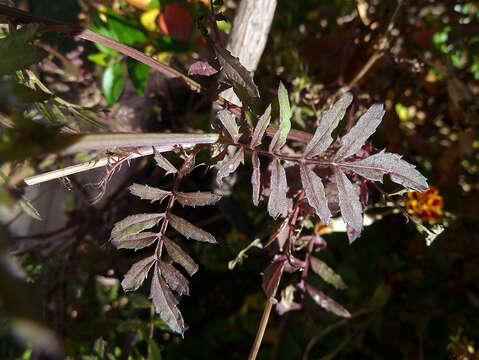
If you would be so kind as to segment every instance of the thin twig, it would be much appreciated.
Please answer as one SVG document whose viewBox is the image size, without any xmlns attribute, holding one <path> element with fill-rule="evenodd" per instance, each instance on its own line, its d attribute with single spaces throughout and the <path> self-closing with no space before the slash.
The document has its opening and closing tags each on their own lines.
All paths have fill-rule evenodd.
<svg viewBox="0 0 479 360">
<path fill-rule="evenodd" d="M 405 0 L 399 0 L 395 10 L 389 22 L 385 32 L 379 39 L 377 48 L 356 76 L 347 85 L 340 89 L 339 93 L 345 92 L 357 84 L 379 59 L 383 56 L 390 45 L 390 39 L 389 39 L 391 31 L 393 30 L 394 24 L 399 14 L 399 10 L 400 10 Z"/>
</svg>

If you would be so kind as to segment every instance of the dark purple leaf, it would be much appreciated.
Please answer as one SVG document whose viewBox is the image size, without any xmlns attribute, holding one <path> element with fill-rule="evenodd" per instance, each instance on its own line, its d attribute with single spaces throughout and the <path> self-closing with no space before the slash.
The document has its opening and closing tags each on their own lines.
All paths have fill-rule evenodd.
<svg viewBox="0 0 479 360">
<path fill-rule="evenodd" d="M 385 112 L 383 104 L 374 104 L 363 114 L 355 125 L 341 140 L 341 146 L 334 158 L 335 161 L 344 159 L 355 154 L 359 151 L 369 137 L 373 134 L 380 123 Z"/>
<path fill-rule="evenodd" d="M 160 317 L 171 330 L 182 335 L 184 334 L 184 321 L 180 312 L 176 306 L 178 302 L 170 290 L 165 282 L 161 277 L 159 272 L 159 268 L 155 266 L 151 287 L 150 297 L 152 300 L 156 313 L 158 313 Z"/>
<path fill-rule="evenodd" d="M 158 166 L 165 170 L 166 172 L 165 176 L 166 175 L 171 174 L 169 173 L 173 174 L 177 173 L 177 169 L 165 158 L 160 154 L 161 153 L 156 152 L 154 158 Z"/>
<path fill-rule="evenodd" d="M 352 93 L 345 93 L 321 118 L 321 119 L 313 137 L 307 145 L 303 155 L 304 158 L 310 158 L 321 154 L 330 146 L 333 141 L 331 135 L 334 129 L 338 126 L 339 122 L 344 116 L 353 99 Z"/>
<path fill-rule="evenodd" d="M 166 247 L 168 254 L 173 261 L 181 265 L 188 273 L 191 277 L 198 270 L 198 266 L 190 256 L 185 252 L 181 248 L 181 247 L 167 237 L 163 237 L 163 241 Z"/>
<path fill-rule="evenodd" d="M 140 232 L 142 233 L 127 236 L 119 239 L 116 238 L 112 239 L 112 242 L 118 250 L 119 249 L 124 248 L 129 249 L 133 249 L 137 250 L 148 246 L 158 239 L 158 234 L 153 232 Z"/>
<path fill-rule="evenodd" d="M 348 318 L 352 316 L 351 315 L 348 310 L 347 310 L 335 301 L 326 295 L 321 291 L 317 289 L 306 283 L 306 289 L 309 294 L 316 303 L 323 308 L 328 311 L 340 316 Z"/>
<path fill-rule="evenodd" d="M 209 233 L 201 229 L 190 223 L 184 219 L 173 214 L 169 213 L 168 216 L 169 223 L 173 226 L 173 228 L 188 239 L 192 238 L 192 239 L 200 241 L 212 243 L 216 243 L 215 238 Z"/>
<path fill-rule="evenodd" d="M 362 231 L 363 224 L 362 211 L 362 207 L 359 200 L 359 196 L 354 185 L 350 181 L 340 168 L 334 168 L 336 183 L 338 188 L 339 204 L 342 216 L 346 224 L 359 233 Z M 352 242 L 352 237 L 348 238 Z"/>
<path fill-rule="evenodd" d="M 267 297 L 270 298 L 275 296 L 283 271 L 285 264 L 287 261 L 287 257 L 283 255 L 274 260 L 265 270 L 263 274 L 263 289 Z"/>
<path fill-rule="evenodd" d="M 120 221 L 116 223 L 111 233 L 111 237 L 118 240 L 126 236 L 133 235 L 150 228 L 156 225 L 158 221 L 164 217 L 164 213 L 146 213 L 142 214 L 131 215 Z"/>
<path fill-rule="evenodd" d="M 173 265 L 160 261 L 158 264 L 161 274 L 170 288 L 175 291 L 180 295 L 189 295 L 188 281 Z"/>
<path fill-rule="evenodd" d="M 154 187 L 149 187 L 148 185 L 132 184 L 129 188 L 130 192 L 134 195 L 139 197 L 143 200 L 150 200 L 151 202 L 158 201 L 162 202 L 165 198 L 172 193 L 169 191 L 162 190 L 158 188 Z"/>
<path fill-rule="evenodd" d="M 189 193 L 179 192 L 175 192 L 176 198 L 181 205 L 186 206 L 193 206 L 191 207 L 199 206 L 212 205 L 221 199 L 221 196 L 208 192 L 193 192 Z"/>
<path fill-rule="evenodd" d="M 304 164 L 301 164 L 300 169 L 301 178 L 302 184 L 304 188 L 306 197 L 309 203 L 316 211 L 316 213 L 324 224 L 328 225 L 331 215 L 331 213 L 328 206 L 328 202 L 325 193 L 323 184 L 319 176 L 311 169 Z"/>
<path fill-rule="evenodd" d="M 258 155 L 256 151 L 254 151 L 252 155 L 252 159 L 253 169 L 251 180 L 252 186 L 252 192 L 253 204 L 258 207 L 259 201 L 260 189 L 261 183 L 260 162 Z"/>
<path fill-rule="evenodd" d="M 392 181 L 393 181 L 407 188 L 422 191 L 428 189 L 427 179 L 418 171 L 414 168 L 416 167 L 402 159 L 400 155 L 392 153 L 385 153 L 384 150 L 379 153 L 358 161 L 341 163 L 340 166 L 348 169 L 370 180 L 382 182 L 384 174 L 390 174 Z"/>
<path fill-rule="evenodd" d="M 288 189 L 287 184 L 285 169 L 281 164 L 279 158 L 275 158 L 272 162 L 271 170 L 270 187 L 270 194 L 268 202 L 268 212 L 274 219 L 281 215 L 286 217 L 288 210 L 288 206 L 286 194 Z"/>
<path fill-rule="evenodd" d="M 263 114 L 258 121 L 254 130 L 252 138 L 250 145 L 251 148 L 254 148 L 261 144 L 261 141 L 267 128 L 270 123 L 271 117 L 271 105 L 269 105 Z"/>
<path fill-rule="evenodd" d="M 188 75 L 195 75 L 210 76 L 218 72 L 219 71 L 208 62 L 206 61 L 196 61 L 198 62 L 194 62 L 189 68 L 188 71 Z"/>
<path fill-rule="evenodd" d="M 150 256 L 135 263 L 125 275 L 123 280 L 121 284 L 124 291 L 134 291 L 138 289 L 141 285 L 147 276 L 149 271 L 156 260 L 154 256 Z"/>
<path fill-rule="evenodd" d="M 346 284 L 343 281 L 340 275 L 339 275 L 325 263 L 321 260 L 311 255 L 310 260 L 311 269 L 325 281 L 332 285 L 336 288 L 341 290 L 347 288 Z"/>
<path fill-rule="evenodd" d="M 234 157 L 229 158 L 226 162 L 222 164 L 221 168 L 218 170 L 216 178 L 217 183 L 220 184 L 222 183 L 222 179 L 228 176 L 236 170 L 240 164 L 244 163 L 244 151 L 242 147 L 237 150 L 237 152 L 232 156 Z"/>
<path fill-rule="evenodd" d="M 253 80 L 253 74 L 246 69 L 240 62 L 238 58 L 233 56 L 229 51 L 222 47 L 215 44 L 213 44 L 214 48 L 217 58 L 226 77 L 232 82 L 236 82 L 246 88 L 250 96 L 255 98 L 259 98 L 259 94 L 258 89 L 256 85 Z"/>
<path fill-rule="evenodd" d="M 234 143 L 237 143 L 241 135 L 239 132 L 239 127 L 236 122 L 236 118 L 230 111 L 226 110 L 221 110 L 217 112 L 217 115 L 224 128 L 227 130 L 232 139 Z"/>
</svg>

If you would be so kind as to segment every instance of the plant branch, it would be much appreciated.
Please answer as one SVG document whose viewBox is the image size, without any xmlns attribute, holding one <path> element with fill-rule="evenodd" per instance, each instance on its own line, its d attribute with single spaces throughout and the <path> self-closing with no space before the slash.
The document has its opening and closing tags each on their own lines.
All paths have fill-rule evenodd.
<svg viewBox="0 0 479 360">
<path fill-rule="evenodd" d="M 260 323 L 258 329 L 248 360 L 255 360 L 257 356 L 264 334 L 269 318 L 272 308 L 272 307 L 275 302 L 274 295 L 268 299 L 267 299 L 266 303 Z"/>
<path fill-rule="evenodd" d="M 354 86 L 363 78 L 379 59 L 383 56 L 390 45 L 390 35 L 399 14 L 399 12 L 405 0 L 399 0 L 397 5 L 391 18 L 386 29 L 385 33 L 379 39 L 377 47 L 374 52 L 365 64 L 354 78 L 350 81 L 348 85 L 344 86 L 340 91 L 340 94 L 348 90 Z"/>
</svg>

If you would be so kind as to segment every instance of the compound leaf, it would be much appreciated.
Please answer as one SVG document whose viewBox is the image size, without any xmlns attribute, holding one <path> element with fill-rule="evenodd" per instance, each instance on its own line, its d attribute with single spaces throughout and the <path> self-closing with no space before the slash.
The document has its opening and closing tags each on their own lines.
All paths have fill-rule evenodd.
<svg viewBox="0 0 479 360">
<path fill-rule="evenodd" d="M 288 210 L 288 206 L 286 194 L 288 189 L 286 175 L 284 167 L 281 164 L 279 159 L 275 158 L 272 162 L 271 170 L 270 187 L 270 194 L 268 202 L 268 211 L 271 216 L 276 219 L 280 215 L 286 216 Z"/>
<path fill-rule="evenodd" d="M 180 312 L 177 306 L 178 302 L 163 279 L 161 278 L 158 266 L 155 266 L 154 273 L 151 285 L 150 297 L 152 300 L 155 310 L 159 315 L 160 317 L 171 330 L 182 335 L 184 334 L 184 321 Z"/>
<path fill-rule="evenodd" d="M 385 153 L 384 150 L 381 152 L 370 156 L 364 159 L 353 162 L 347 162 L 341 163 L 341 166 L 350 170 L 370 180 L 382 182 L 384 174 L 388 174 L 391 176 L 391 180 L 407 188 L 422 191 L 428 189 L 427 179 L 418 171 L 414 168 L 416 167 L 402 159 L 400 155 L 392 153 Z"/>
<path fill-rule="evenodd" d="M 258 121 L 254 130 L 250 145 L 251 148 L 255 148 L 257 146 L 261 144 L 261 141 L 267 128 L 270 123 L 271 117 L 271 104 L 270 104 L 265 111 Z"/>
<path fill-rule="evenodd" d="M 123 248 L 128 249 L 134 249 L 136 250 L 144 248 L 150 245 L 158 239 L 158 234 L 153 232 L 140 232 L 142 233 L 122 237 L 118 239 L 116 238 L 112 239 L 112 242 L 118 250 Z"/>
<path fill-rule="evenodd" d="M 319 176 L 311 169 L 304 164 L 301 164 L 300 169 L 301 180 L 305 191 L 305 194 L 309 204 L 316 210 L 316 213 L 324 224 L 329 224 L 331 213 L 328 206 L 328 201 L 326 197 L 324 187 L 322 182 Z"/>
<path fill-rule="evenodd" d="M 235 144 L 236 143 L 237 143 L 241 135 L 239 132 L 239 126 L 237 125 L 235 116 L 229 111 L 227 110 L 222 110 L 218 111 L 217 115 L 223 126 L 227 131 L 231 137 Z"/>
<path fill-rule="evenodd" d="M 348 234 L 350 242 L 352 242 L 362 230 L 363 224 L 362 213 L 362 209 L 358 194 L 355 187 L 340 168 L 335 167 L 334 170 L 336 182 L 338 190 L 339 200 L 339 205 L 341 212 L 341 214 L 346 224 L 355 230 L 356 236 L 352 237 Z"/>
<path fill-rule="evenodd" d="M 120 239 L 127 236 L 131 235 L 136 234 L 142 231 L 150 228 L 156 225 L 160 219 L 164 218 L 164 213 L 146 213 L 142 214 L 131 215 L 120 221 L 115 224 L 113 230 L 112 228 L 111 237 L 114 239 Z"/>
<path fill-rule="evenodd" d="M 134 291 L 138 289 L 146 278 L 150 269 L 155 261 L 156 260 L 154 256 L 150 256 L 137 262 L 137 263 L 133 264 L 129 271 L 125 275 L 123 280 L 121 284 L 124 291 Z"/>
<path fill-rule="evenodd" d="M 175 291 L 180 295 L 189 295 L 188 281 L 173 265 L 160 261 L 158 264 L 161 274 L 170 288 Z"/>
<path fill-rule="evenodd" d="M 175 192 L 175 196 L 179 203 L 184 206 L 193 206 L 191 207 L 199 206 L 212 205 L 221 199 L 221 196 L 208 192 L 191 192 L 187 193 L 183 192 Z"/>
<path fill-rule="evenodd" d="M 158 188 L 154 187 L 150 187 L 147 185 L 134 184 L 130 185 L 129 189 L 132 194 L 139 197 L 143 200 L 150 200 L 151 202 L 158 201 L 162 202 L 165 198 L 172 193 L 169 191 L 162 190 Z"/>
<path fill-rule="evenodd" d="M 353 155 L 361 148 L 369 137 L 373 134 L 380 123 L 385 112 L 383 104 L 374 104 L 362 115 L 358 121 L 345 136 L 341 139 L 341 146 L 334 158 L 335 161 L 343 159 Z"/>
<path fill-rule="evenodd" d="M 163 241 L 166 247 L 168 254 L 173 261 L 181 265 L 188 273 L 191 277 L 198 270 L 198 266 L 190 256 L 185 252 L 181 248 L 181 247 L 167 237 L 163 237 Z"/>
<path fill-rule="evenodd" d="M 260 189 L 261 183 L 260 162 L 259 157 L 256 151 L 254 151 L 252 155 L 252 158 L 253 170 L 251 178 L 252 188 L 252 192 L 253 204 L 257 207 L 259 203 Z"/>
<path fill-rule="evenodd" d="M 161 153 L 156 152 L 154 158 L 158 166 L 165 170 L 166 172 L 165 176 L 166 175 L 171 174 L 169 173 L 173 174 L 177 173 L 177 169 L 165 158 L 161 155 Z"/>
<path fill-rule="evenodd" d="M 220 184 L 222 183 L 222 179 L 228 176 L 236 170 L 240 164 L 244 163 L 244 151 L 242 147 L 237 150 L 235 154 L 224 163 L 223 164 L 220 168 L 217 173 L 216 180 L 217 183 Z"/>
<path fill-rule="evenodd" d="M 348 310 L 347 310 L 342 306 L 319 290 L 306 283 L 305 286 L 307 291 L 313 300 L 320 306 L 326 310 L 340 316 L 347 318 L 351 317 L 351 315 Z"/>
<path fill-rule="evenodd" d="M 192 239 L 204 242 L 212 243 L 216 243 L 215 238 L 209 233 L 201 229 L 190 223 L 184 219 L 173 214 L 169 213 L 168 216 L 169 223 L 173 226 L 173 228 L 188 239 L 192 238 Z"/>
<path fill-rule="evenodd" d="M 339 275 L 325 263 L 321 260 L 311 255 L 310 260 L 311 269 L 325 281 L 333 286 L 338 289 L 342 290 L 347 288 L 346 284 L 345 284 L 340 275 Z"/>
<path fill-rule="evenodd" d="M 334 129 L 338 126 L 339 122 L 344 116 L 353 99 L 352 93 L 345 93 L 321 118 L 321 119 L 313 137 L 307 145 L 304 152 L 304 158 L 310 158 L 322 154 L 331 144 L 334 141 L 331 135 Z"/>
</svg>

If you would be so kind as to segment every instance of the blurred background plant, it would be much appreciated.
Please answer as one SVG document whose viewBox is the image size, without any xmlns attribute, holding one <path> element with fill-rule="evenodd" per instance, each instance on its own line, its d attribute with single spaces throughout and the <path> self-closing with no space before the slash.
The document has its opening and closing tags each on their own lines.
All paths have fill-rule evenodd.
<svg viewBox="0 0 479 360">
<path fill-rule="evenodd" d="M 313 306 L 306 312 L 287 312 L 283 317 L 273 314 L 258 359 L 334 358 L 351 359 L 415 358 L 456 359 L 474 358 L 479 331 L 477 316 L 479 305 L 478 267 L 479 157 L 478 123 L 479 101 L 479 9 L 474 1 L 431 1 L 403 2 L 392 26 L 388 27 L 397 7 L 396 2 L 364 0 L 304 0 L 300 2 L 279 1 L 267 46 L 254 79 L 265 94 L 273 99 L 279 79 L 290 89 L 294 126 L 312 133 L 323 110 L 330 105 L 339 88 L 350 86 L 356 97 L 352 114 L 362 113 L 371 103 L 384 100 L 387 113 L 372 142 L 375 148 L 403 154 L 407 160 L 417 164 L 434 187 L 424 193 L 394 193 L 396 188 L 389 181 L 369 194 L 380 206 L 367 208 L 371 224 L 351 247 L 339 225 L 306 224 L 329 244 L 316 256 L 337 271 L 349 288 L 333 291 L 318 278 L 311 284 L 339 299 L 353 313 L 350 321 L 340 320 Z M 43 156 L 46 143 L 52 148 L 65 146 L 52 128 L 91 131 L 185 131 L 209 128 L 210 102 L 108 48 L 78 42 L 67 36 L 49 33 L 35 42 L 43 59 L 25 79 L 25 84 L 42 84 L 44 90 L 29 94 L 2 78 L 0 104 L 2 136 L 0 201 L 8 213 L 3 219 L 11 234 L 3 233 L 1 246 L 13 248 L 2 262 L 5 276 L 1 278 L 1 311 L 10 321 L 3 321 L 0 354 L 5 359 L 38 358 L 32 339 L 38 335 L 57 356 L 62 348 L 71 359 L 169 359 L 246 358 L 263 308 L 260 273 L 268 262 L 271 250 L 249 249 L 246 258 L 230 273 L 228 263 L 253 240 L 229 224 L 225 213 L 211 206 L 191 221 L 211 229 L 221 246 L 212 249 L 190 244 L 187 251 L 200 263 L 200 270 L 191 283 L 191 298 L 182 301 L 181 307 L 189 326 L 184 339 L 173 334 L 153 313 L 146 292 L 123 294 L 118 282 L 140 253 L 114 251 L 107 241 L 112 225 L 135 209 L 146 212 L 156 209 L 130 196 L 125 187 L 133 181 L 168 187 L 171 180 L 161 176 L 150 159 L 135 160 L 99 204 L 88 206 L 91 190 L 85 184 L 98 181 L 102 172 L 87 177 L 73 176 L 48 188 L 51 193 L 62 187 L 66 195 L 57 206 L 65 221 L 50 228 L 25 228 L 25 216 L 49 218 L 46 212 L 34 210 L 44 193 L 24 193 L 21 184 L 24 177 L 70 160 Z M 95 31 L 132 46 L 186 73 L 190 64 L 209 55 L 194 21 L 209 5 L 208 1 L 72 0 L 57 2 L 34 0 L 14 2 L 32 13 L 71 22 L 85 22 Z M 233 197 L 262 238 L 274 229 L 264 209 L 251 206 L 248 169 L 240 169 Z M 209 187 L 211 180 L 202 169 L 195 169 L 186 188 Z M 26 113 L 45 122 L 25 121 L 21 131 L 11 131 L 11 119 Z M 237 3 L 226 0 L 222 8 L 231 20 Z M 428 248 L 423 237 L 435 235 L 446 228 Z M 229 22 L 219 21 L 220 31 L 229 32 Z M 412 221 L 407 223 L 403 214 L 409 210 Z M 299 280 L 293 274 L 283 285 Z M 90 159 L 85 152 L 73 160 Z"/>
</svg>

